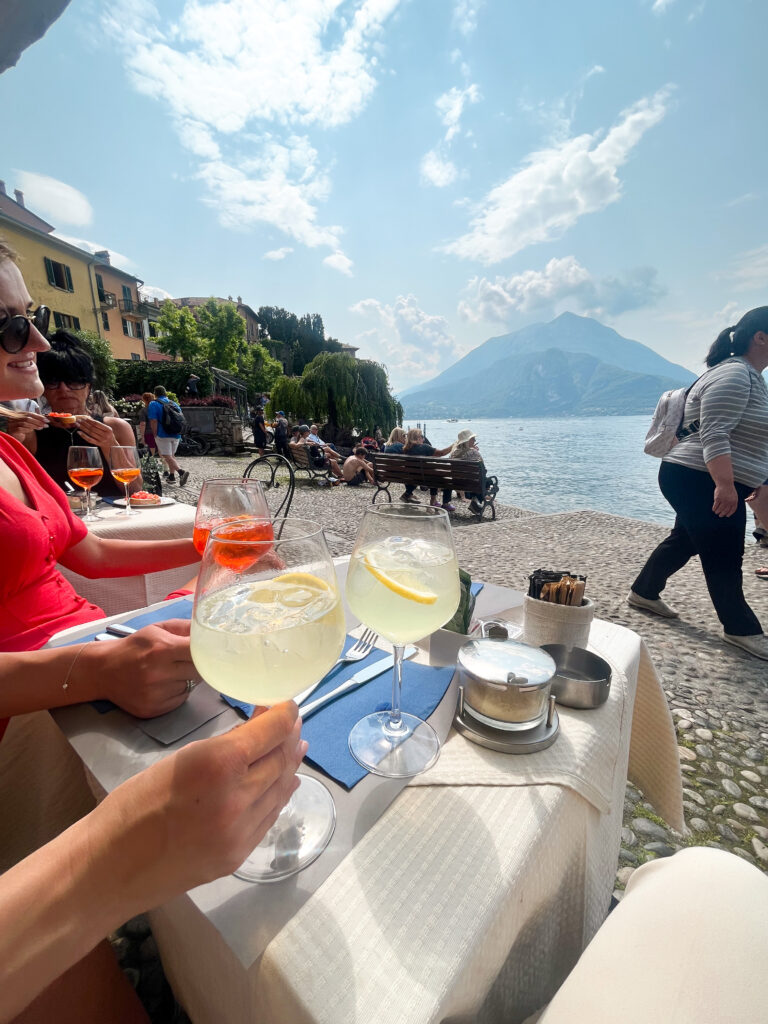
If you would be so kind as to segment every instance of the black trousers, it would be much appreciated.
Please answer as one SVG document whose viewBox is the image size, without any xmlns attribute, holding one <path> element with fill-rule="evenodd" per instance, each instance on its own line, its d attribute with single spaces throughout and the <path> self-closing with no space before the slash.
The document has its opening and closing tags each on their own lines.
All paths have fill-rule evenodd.
<svg viewBox="0 0 768 1024">
<path fill-rule="evenodd" d="M 759 621 L 745 600 L 742 582 L 742 566 L 746 520 L 745 498 L 755 489 L 739 483 L 735 484 L 739 499 L 738 507 L 732 516 L 721 518 L 712 512 L 715 485 L 708 472 L 688 468 L 674 463 L 662 462 L 659 474 L 659 483 L 662 493 L 677 514 L 672 533 L 654 550 L 631 589 L 640 596 L 653 600 L 659 598 L 670 576 L 679 571 L 695 554 L 699 555 L 711 599 L 725 632 L 732 635 L 754 635 L 763 632 Z"/>
<path fill-rule="evenodd" d="M 449 503 L 452 495 L 452 489 L 445 489 L 442 493 L 442 500 L 444 504 Z M 406 485 L 403 496 L 412 496 L 416 488 L 416 485 Z M 438 489 L 432 488 L 430 491 L 430 495 L 432 499 L 436 498 L 438 494 Z"/>
</svg>

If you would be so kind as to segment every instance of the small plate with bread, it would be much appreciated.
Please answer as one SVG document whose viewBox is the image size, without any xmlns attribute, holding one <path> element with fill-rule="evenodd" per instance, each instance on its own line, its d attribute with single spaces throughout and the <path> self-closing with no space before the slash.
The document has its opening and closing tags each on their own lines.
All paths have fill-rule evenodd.
<svg viewBox="0 0 768 1024">
<path fill-rule="evenodd" d="M 132 508 L 162 507 L 177 503 L 173 498 L 161 496 L 147 491 L 138 491 L 130 496 L 130 503 Z M 124 498 L 114 500 L 114 505 L 120 507 L 125 507 L 126 501 Z"/>
</svg>

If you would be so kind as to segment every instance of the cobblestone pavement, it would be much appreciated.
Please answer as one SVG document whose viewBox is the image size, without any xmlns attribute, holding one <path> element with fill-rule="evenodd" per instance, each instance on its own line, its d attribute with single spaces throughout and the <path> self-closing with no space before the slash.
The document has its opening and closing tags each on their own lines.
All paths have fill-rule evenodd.
<svg viewBox="0 0 768 1024">
<path fill-rule="evenodd" d="M 635 630 L 645 639 L 663 683 L 676 724 L 683 776 L 687 835 L 679 835 L 662 821 L 635 787 L 627 785 L 621 850 L 615 888 L 618 899 L 634 869 L 648 859 L 669 855 L 687 845 L 707 845 L 728 850 L 768 872 L 768 664 L 724 644 L 697 559 L 675 576 L 664 593 L 665 599 L 681 613 L 679 620 L 666 620 L 629 607 L 625 600 L 630 584 L 652 549 L 668 533 L 666 527 L 591 511 L 576 511 L 544 516 L 509 506 L 498 506 L 497 521 L 477 523 L 460 501 L 451 519 L 460 563 L 474 578 L 527 590 L 527 575 L 537 567 L 561 568 L 588 575 L 588 595 L 596 602 L 596 615 Z M 372 488 L 322 487 L 312 482 L 299 482 L 290 514 L 323 522 L 334 556 L 350 552 L 362 511 L 371 504 Z M 176 488 L 175 497 L 194 504 L 204 478 L 241 475 L 247 458 L 183 459 L 191 474 L 186 489 Z M 749 544 L 744 561 L 745 593 L 756 612 L 768 626 L 768 586 L 755 578 L 754 569 L 768 559 L 768 554 Z M 162 1010 L 152 1016 L 158 1024 L 186 1020 Z M 135 952 L 135 942 L 124 947 Z"/>
</svg>

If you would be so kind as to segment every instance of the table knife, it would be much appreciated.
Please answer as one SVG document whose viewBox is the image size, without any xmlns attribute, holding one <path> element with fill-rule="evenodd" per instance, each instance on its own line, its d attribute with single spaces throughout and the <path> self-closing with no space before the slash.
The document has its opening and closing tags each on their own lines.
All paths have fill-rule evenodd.
<svg viewBox="0 0 768 1024">
<path fill-rule="evenodd" d="M 389 655 L 358 671 L 349 679 L 332 690 L 311 702 L 302 704 L 299 709 L 300 718 L 305 719 L 322 707 L 344 694 L 352 691 L 365 683 L 391 669 L 394 663 L 394 655 Z M 407 647 L 403 659 L 411 658 L 416 652 L 417 647 Z"/>
</svg>

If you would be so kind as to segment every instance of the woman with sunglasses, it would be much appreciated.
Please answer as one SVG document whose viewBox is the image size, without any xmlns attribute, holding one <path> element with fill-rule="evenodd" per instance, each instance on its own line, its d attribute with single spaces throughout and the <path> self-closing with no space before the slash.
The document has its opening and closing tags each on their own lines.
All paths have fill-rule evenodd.
<svg viewBox="0 0 768 1024">
<path fill-rule="evenodd" d="M 30 431 L 23 441 L 43 468 L 62 489 L 68 481 L 67 456 L 70 445 L 97 446 L 101 451 L 103 476 L 98 489 L 100 494 L 106 497 L 124 497 L 125 492 L 123 484 L 113 478 L 110 472 L 110 451 L 116 445 L 133 447 L 135 443 L 133 429 L 127 421 L 115 416 L 105 416 L 97 412 L 90 413 L 88 408 L 94 377 L 94 365 L 90 356 L 81 346 L 76 336 L 61 329 L 49 338 L 50 350 L 40 353 L 37 360 L 38 372 L 44 388 L 44 399 L 52 412 L 70 414 L 78 417 L 76 429 L 72 431 L 53 420 L 49 421 L 49 429 Z M 132 483 L 130 490 L 142 489 L 142 482 L 140 478 Z"/>
<path fill-rule="evenodd" d="M 87 578 L 131 576 L 190 565 L 200 560 L 190 539 L 151 541 L 112 540 L 94 536 L 70 510 L 64 494 L 23 446 L 6 434 L 0 434 L 0 625 L 0 652 L 35 652 L 61 629 L 102 618 L 104 612 L 78 595 L 57 569 L 57 562 Z M 123 708 L 145 718 L 180 705 L 188 695 L 187 680 L 197 678 L 189 653 L 188 622 L 136 633 L 144 638 L 134 652 L 107 644 L 90 644 L 72 666 L 73 648 L 38 653 L 31 663 L 0 654 L 0 737 L 5 730 L 6 716 L 79 702 L 93 696 L 108 697 Z M 0 402 L 38 397 L 42 390 L 36 359 L 51 348 L 44 336 L 50 313 L 43 307 L 31 314 L 32 303 L 12 251 L 0 240 Z"/>
</svg>

